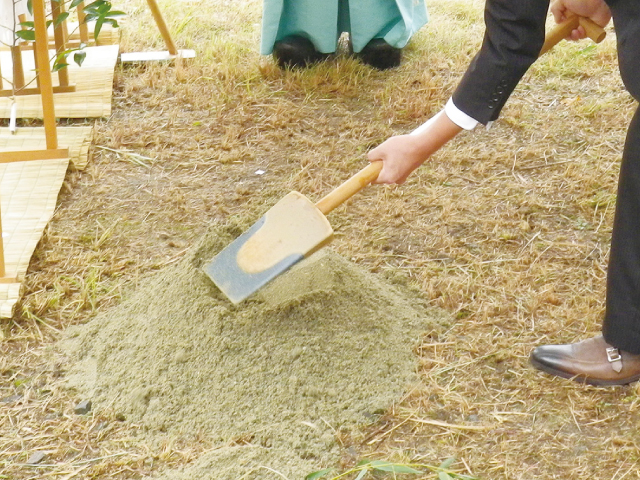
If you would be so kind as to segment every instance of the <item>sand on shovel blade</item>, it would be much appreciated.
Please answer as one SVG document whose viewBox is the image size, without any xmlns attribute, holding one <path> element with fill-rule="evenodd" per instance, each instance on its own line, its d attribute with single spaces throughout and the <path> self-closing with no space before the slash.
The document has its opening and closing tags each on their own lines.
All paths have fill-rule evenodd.
<svg viewBox="0 0 640 480">
<path fill-rule="evenodd" d="M 229 227 L 212 228 L 184 259 L 145 280 L 117 306 L 101 314 L 87 324 L 71 328 L 59 345 L 68 362 L 68 385 L 93 402 L 94 408 L 109 408 L 146 428 L 146 442 L 157 436 L 206 436 L 221 446 L 182 471 L 168 472 L 166 479 L 193 479 L 283 478 L 271 469 L 289 478 L 300 478 L 321 466 L 332 465 L 339 453 L 334 434 L 339 428 L 351 428 L 365 421 L 370 414 L 383 412 L 415 382 L 416 358 L 412 350 L 422 333 L 432 328 L 437 317 L 417 300 L 326 248 L 283 274 L 249 300 L 234 307 L 202 272 L 201 267 L 234 238 Z M 240 437 L 250 439 L 251 446 L 229 447 L 230 442 Z"/>
</svg>

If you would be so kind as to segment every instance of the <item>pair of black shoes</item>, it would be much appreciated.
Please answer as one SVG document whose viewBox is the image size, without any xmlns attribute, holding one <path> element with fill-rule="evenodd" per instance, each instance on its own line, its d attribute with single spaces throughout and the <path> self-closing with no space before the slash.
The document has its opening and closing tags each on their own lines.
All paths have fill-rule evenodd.
<svg viewBox="0 0 640 480">
<path fill-rule="evenodd" d="M 295 35 L 291 35 L 275 43 L 273 50 L 273 56 L 279 67 L 284 69 L 296 67 L 303 68 L 328 58 L 330 54 L 323 54 L 317 51 L 312 42 L 306 38 Z M 384 70 L 397 67 L 401 64 L 401 49 L 393 47 L 380 38 L 374 38 L 356 55 L 365 63 L 379 70 Z"/>
</svg>

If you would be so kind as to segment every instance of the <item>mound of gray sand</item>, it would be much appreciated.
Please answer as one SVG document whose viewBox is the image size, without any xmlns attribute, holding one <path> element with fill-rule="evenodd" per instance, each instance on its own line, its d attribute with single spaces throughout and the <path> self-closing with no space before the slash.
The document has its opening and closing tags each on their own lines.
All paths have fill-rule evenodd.
<svg viewBox="0 0 640 480">
<path fill-rule="evenodd" d="M 351 428 L 386 409 L 415 382 L 416 359 L 412 350 L 421 334 L 433 326 L 433 316 L 420 302 L 327 249 L 298 264 L 250 299 L 237 306 L 231 305 L 200 268 L 233 239 L 228 227 L 213 228 L 181 261 L 148 278 L 118 306 L 103 313 L 87 324 L 71 329 L 60 345 L 69 360 L 68 383 L 97 408 L 110 408 L 145 427 L 148 435 L 204 435 L 221 446 L 181 472 L 171 472 L 162 478 L 177 480 L 199 479 L 234 480 L 238 479 L 303 478 L 306 473 L 334 463 L 339 453 L 334 434 L 341 428 Z M 250 446 L 228 447 L 238 438 L 249 439 Z"/>
</svg>

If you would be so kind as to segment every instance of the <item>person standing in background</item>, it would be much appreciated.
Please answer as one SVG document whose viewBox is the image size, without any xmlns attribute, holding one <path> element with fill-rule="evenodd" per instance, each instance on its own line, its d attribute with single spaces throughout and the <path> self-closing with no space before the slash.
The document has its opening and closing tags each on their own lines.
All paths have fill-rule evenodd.
<svg viewBox="0 0 640 480">
<path fill-rule="evenodd" d="M 344 31 L 349 34 L 350 46 L 354 54 L 365 63 L 375 68 L 382 70 L 399 66 L 401 62 L 401 51 L 411 38 L 428 20 L 427 8 L 423 0 L 264 0 L 261 41 L 261 54 L 266 55 L 272 54 L 280 68 L 295 67 L 304 67 L 326 58 L 337 50 L 339 37 Z"/>
</svg>

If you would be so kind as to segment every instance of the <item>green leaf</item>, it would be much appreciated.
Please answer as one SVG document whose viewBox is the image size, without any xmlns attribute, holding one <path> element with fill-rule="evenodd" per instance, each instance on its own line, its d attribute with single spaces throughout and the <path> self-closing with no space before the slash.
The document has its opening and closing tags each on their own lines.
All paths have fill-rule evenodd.
<svg viewBox="0 0 640 480">
<path fill-rule="evenodd" d="M 54 22 L 54 26 L 58 26 L 59 25 L 67 19 L 69 15 L 69 12 L 62 12 L 55 18 Z"/>
<path fill-rule="evenodd" d="M 19 23 L 20 26 L 26 28 L 31 29 L 35 28 L 35 25 L 33 21 L 25 21 Z"/>
<path fill-rule="evenodd" d="M 86 51 L 79 51 L 74 54 L 74 62 L 79 66 L 81 66 L 84 61 L 86 57 Z"/>
<path fill-rule="evenodd" d="M 451 476 L 448 473 L 444 472 L 439 472 L 438 477 L 439 480 L 453 480 Z"/>
<path fill-rule="evenodd" d="M 383 461 L 374 461 L 369 465 L 376 470 L 397 473 L 413 473 L 418 474 L 422 473 L 422 472 L 408 466 L 400 464 L 394 464 L 389 462 Z"/>
<path fill-rule="evenodd" d="M 56 72 L 64 68 L 68 67 L 68 65 L 66 62 L 62 61 L 60 62 L 55 62 L 52 69 L 53 72 Z"/>
<path fill-rule="evenodd" d="M 84 0 L 72 0 L 71 5 L 70 3 L 69 9 L 72 9 L 78 6 Z"/>
<path fill-rule="evenodd" d="M 367 459 L 364 459 L 359 462 L 358 462 L 357 466 L 361 466 L 370 464 L 371 462 L 372 464 L 371 460 Z"/>
<path fill-rule="evenodd" d="M 305 480 L 314 480 L 319 479 L 329 474 L 329 473 L 333 470 L 329 468 L 318 471 L 314 472 L 313 472 L 305 476 Z"/>
<path fill-rule="evenodd" d="M 354 480 L 361 480 L 366 475 L 369 470 L 368 468 L 365 468 L 361 470 L 358 475 Z"/>
<path fill-rule="evenodd" d="M 580 54 L 585 54 L 590 52 L 596 48 L 598 46 L 595 44 L 593 44 L 586 47 L 578 52 Z"/>
<path fill-rule="evenodd" d="M 419 474 L 423 473 L 423 472 L 407 465 L 395 465 L 395 469 L 394 472 L 397 473 L 406 473 Z"/>
<path fill-rule="evenodd" d="M 443 461 L 441 465 L 438 467 L 441 469 L 448 469 L 454 464 L 456 460 L 455 457 L 450 457 Z"/>
<path fill-rule="evenodd" d="M 28 41 L 35 41 L 35 31 L 31 30 L 19 30 L 15 32 L 15 35 L 19 38 Z"/>
<path fill-rule="evenodd" d="M 94 29 L 94 38 L 97 42 L 103 23 L 104 25 L 104 19 L 99 17 L 96 21 Z"/>
<path fill-rule="evenodd" d="M 96 9 L 105 4 L 106 3 L 105 0 L 95 0 L 95 1 L 88 3 L 85 7 L 85 9 Z"/>
<path fill-rule="evenodd" d="M 28 0 L 27 3 L 28 12 L 29 12 L 32 17 L 33 15 L 33 11 L 32 0 Z"/>
</svg>

